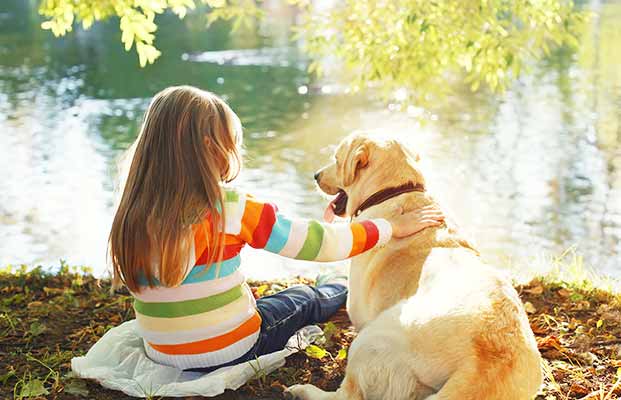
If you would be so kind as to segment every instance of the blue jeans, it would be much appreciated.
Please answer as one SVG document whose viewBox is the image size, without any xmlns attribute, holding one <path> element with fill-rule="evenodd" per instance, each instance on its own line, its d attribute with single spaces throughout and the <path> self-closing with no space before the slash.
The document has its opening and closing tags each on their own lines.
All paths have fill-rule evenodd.
<svg viewBox="0 0 621 400">
<path fill-rule="evenodd" d="M 328 284 L 317 287 L 304 285 L 292 287 L 270 296 L 263 297 L 257 300 L 257 308 L 262 320 L 261 331 L 258 339 L 252 349 L 239 358 L 228 363 L 212 367 L 192 369 L 192 371 L 210 372 L 222 367 L 238 364 L 252 360 L 262 355 L 282 350 L 291 336 L 302 327 L 316 323 L 324 322 L 345 304 L 347 296 L 347 288 L 340 284 Z"/>
</svg>

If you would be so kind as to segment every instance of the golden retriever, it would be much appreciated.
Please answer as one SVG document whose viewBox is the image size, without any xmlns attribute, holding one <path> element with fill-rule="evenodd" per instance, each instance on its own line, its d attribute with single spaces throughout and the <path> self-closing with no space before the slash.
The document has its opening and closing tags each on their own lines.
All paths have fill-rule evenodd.
<svg viewBox="0 0 621 400">
<path fill-rule="evenodd" d="M 541 358 L 523 306 L 509 278 L 499 271 L 482 263 L 477 252 L 451 222 L 403 239 L 394 239 L 385 246 L 371 250 L 354 258 L 351 263 L 349 281 L 348 313 L 359 334 L 350 347 L 345 379 L 337 392 L 325 392 L 312 385 L 294 385 L 287 390 L 288 397 L 307 400 L 351 399 L 360 400 L 424 399 L 431 400 L 528 400 L 534 397 L 542 383 Z M 316 178 L 320 189 L 336 198 L 331 204 L 336 213 L 356 219 L 387 218 L 409 210 L 435 203 L 433 198 L 425 190 L 425 180 L 418 163 L 419 157 L 394 140 L 380 141 L 355 133 L 342 141 L 336 150 L 335 161 L 318 172 Z M 391 198 L 355 214 L 365 200 L 384 189 L 397 187 L 410 182 L 418 189 Z"/>
</svg>

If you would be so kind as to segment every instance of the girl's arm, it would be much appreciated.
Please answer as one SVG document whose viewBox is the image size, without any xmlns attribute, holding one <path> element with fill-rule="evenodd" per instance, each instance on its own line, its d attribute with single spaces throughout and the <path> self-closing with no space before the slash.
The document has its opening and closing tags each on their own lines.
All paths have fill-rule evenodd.
<svg viewBox="0 0 621 400">
<path fill-rule="evenodd" d="M 429 212 L 421 211 L 403 215 L 390 221 L 383 219 L 374 219 L 350 223 L 322 223 L 315 220 L 291 219 L 278 212 L 275 205 L 258 201 L 251 196 L 236 193 L 232 196 L 228 194 L 227 199 L 237 196 L 232 206 L 227 204 L 227 224 L 227 233 L 237 235 L 245 242 L 255 248 L 267 250 L 285 257 L 303 260 L 328 261 L 344 260 L 376 247 L 384 245 L 393 237 L 407 236 L 430 226 L 440 225 L 443 216 L 439 210 L 431 208 Z"/>
</svg>

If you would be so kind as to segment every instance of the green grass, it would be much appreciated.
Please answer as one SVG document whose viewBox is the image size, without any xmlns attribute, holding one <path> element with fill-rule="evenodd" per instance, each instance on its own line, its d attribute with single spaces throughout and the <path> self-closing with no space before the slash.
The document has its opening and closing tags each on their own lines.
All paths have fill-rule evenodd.
<svg viewBox="0 0 621 400">
<path fill-rule="evenodd" d="M 571 247 L 557 255 L 540 255 L 528 260 L 507 260 L 511 272 L 517 284 L 528 282 L 534 279 L 538 279 L 547 284 L 565 287 L 569 289 L 575 289 L 589 292 L 598 289 L 614 294 L 620 293 L 621 289 L 621 281 L 615 278 L 598 273 L 591 266 L 587 265 L 582 255 L 577 251 L 575 247 Z"/>
</svg>

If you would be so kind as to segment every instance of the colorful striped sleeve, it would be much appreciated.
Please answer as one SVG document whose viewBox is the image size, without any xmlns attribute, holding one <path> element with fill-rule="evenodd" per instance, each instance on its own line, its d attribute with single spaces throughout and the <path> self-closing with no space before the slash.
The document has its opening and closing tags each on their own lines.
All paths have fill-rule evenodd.
<svg viewBox="0 0 621 400">
<path fill-rule="evenodd" d="M 233 226 L 235 231 L 226 233 L 237 235 L 252 247 L 269 251 L 285 257 L 302 260 L 325 261 L 325 262 L 342 260 L 355 256 L 375 247 L 380 246 L 388 242 L 392 235 L 392 229 L 390 223 L 383 219 L 368 220 L 351 223 L 339 223 L 331 224 L 319 222 L 315 220 L 293 219 L 288 218 L 277 211 L 277 207 L 270 203 L 260 202 L 251 196 L 239 194 L 235 205 L 231 205 L 229 209 L 242 211 L 239 216 L 230 215 L 232 219 L 229 225 L 227 216 L 227 225 Z"/>
</svg>

